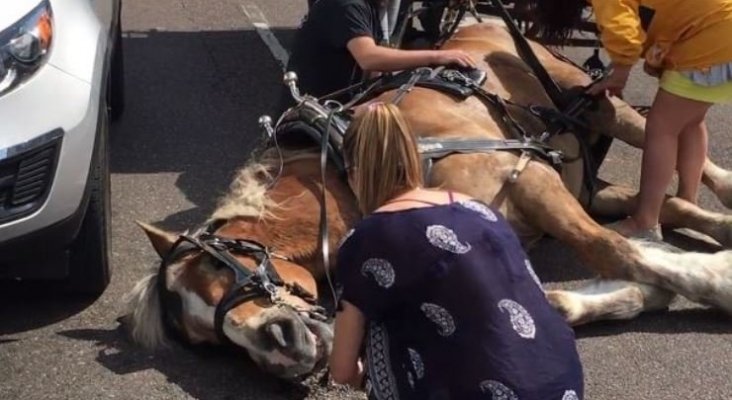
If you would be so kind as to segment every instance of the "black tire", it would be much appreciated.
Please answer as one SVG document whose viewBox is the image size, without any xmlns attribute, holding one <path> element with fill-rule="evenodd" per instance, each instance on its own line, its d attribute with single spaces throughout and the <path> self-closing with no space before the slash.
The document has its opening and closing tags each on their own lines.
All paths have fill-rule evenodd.
<svg viewBox="0 0 732 400">
<path fill-rule="evenodd" d="M 108 140 L 109 122 L 106 112 L 101 112 L 100 131 L 96 139 L 95 150 L 88 179 L 89 200 L 83 221 L 78 235 L 70 247 L 70 272 L 67 287 L 68 291 L 78 294 L 97 296 L 104 292 L 110 281 L 111 273 L 109 258 L 111 207 Z"/>
<path fill-rule="evenodd" d="M 111 121 L 117 121 L 123 115 L 125 103 L 124 82 L 124 61 L 121 25 L 119 19 L 118 20 L 115 35 L 113 53 L 111 58 L 110 73 L 108 80 L 108 86 L 107 101 L 110 108 L 110 115 Z"/>
</svg>

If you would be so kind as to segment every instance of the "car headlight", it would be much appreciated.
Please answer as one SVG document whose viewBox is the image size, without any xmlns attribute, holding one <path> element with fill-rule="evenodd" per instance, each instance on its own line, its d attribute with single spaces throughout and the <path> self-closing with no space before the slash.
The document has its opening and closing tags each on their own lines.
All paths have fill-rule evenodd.
<svg viewBox="0 0 732 400">
<path fill-rule="evenodd" d="M 35 73 L 45 62 L 50 48 L 53 34 L 52 15 L 50 5 L 47 0 L 44 0 L 33 10 L 8 28 L 0 32 L 0 97 L 22 83 Z"/>
</svg>

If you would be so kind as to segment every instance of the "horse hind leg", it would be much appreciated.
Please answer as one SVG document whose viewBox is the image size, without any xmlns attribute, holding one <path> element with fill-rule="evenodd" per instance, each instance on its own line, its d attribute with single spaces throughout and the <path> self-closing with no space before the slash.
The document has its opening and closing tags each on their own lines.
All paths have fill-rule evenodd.
<svg viewBox="0 0 732 400">
<path fill-rule="evenodd" d="M 606 101 L 601 101 L 598 110 L 587 114 L 592 126 L 604 127 L 602 134 L 616 138 L 634 147 L 642 149 L 644 144 L 645 136 L 645 118 L 622 100 L 616 98 L 612 98 Z M 732 209 L 732 171 L 722 168 L 707 158 L 704 166 L 702 180 L 703 184 L 709 188 L 726 208 Z"/>
<path fill-rule="evenodd" d="M 676 197 L 667 196 L 662 206 L 660 221 L 662 225 L 673 228 L 687 228 L 709 236 L 726 248 L 732 248 L 732 215 L 728 215 L 705 210 L 692 203 Z M 632 213 L 636 206 L 637 198 L 637 191 L 627 187 L 609 184 L 610 183 L 600 181 L 599 190 L 593 199 L 590 210 L 591 214 L 603 217 L 623 217 Z"/>
<path fill-rule="evenodd" d="M 720 167 L 708 159 L 707 160 L 704 166 L 702 181 L 717 197 L 724 206 L 729 209 L 732 209 L 732 171 L 726 170 Z"/>
<path fill-rule="evenodd" d="M 693 301 L 719 308 L 732 315 L 732 251 L 728 250 L 715 253 L 686 252 L 670 251 L 667 244 L 637 240 L 632 240 L 632 244 L 641 255 L 643 261 L 649 268 L 638 270 L 633 273 L 635 280 L 649 284 L 659 286 L 677 293 Z"/>
<path fill-rule="evenodd" d="M 547 294 L 549 300 L 567 319 L 570 323 L 579 324 L 601 319 L 624 319 L 631 318 L 643 311 L 659 310 L 665 308 L 673 298 L 673 293 L 679 294 L 694 302 L 718 308 L 732 315 L 732 251 L 723 251 L 712 254 L 695 252 L 681 252 L 667 244 L 640 240 L 631 240 L 631 244 L 640 256 L 640 260 L 630 271 L 631 279 L 635 282 L 594 283 L 587 288 L 574 292 L 565 292 L 555 291 Z"/>
<path fill-rule="evenodd" d="M 732 251 L 719 252 L 715 254 L 693 253 L 681 253 L 670 249 L 669 245 L 628 240 L 620 235 L 597 224 L 563 186 L 556 172 L 537 162 L 532 162 L 523 172 L 516 183 L 511 186 L 509 196 L 526 221 L 530 221 L 537 227 L 572 247 L 586 266 L 604 278 L 618 279 L 642 283 L 658 287 L 683 295 L 691 300 L 715 306 L 732 313 Z"/>
<path fill-rule="evenodd" d="M 666 309 L 675 296 L 673 293 L 653 286 L 624 281 L 595 279 L 581 289 L 572 291 L 558 290 L 547 291 L 546 296 L 551 305 L 562 314 L 570 325 L 575 326 L 597 321 L 608 320 L 625 320 L 634 318 L 643 312 L 662 310 Z"/>
</svg>

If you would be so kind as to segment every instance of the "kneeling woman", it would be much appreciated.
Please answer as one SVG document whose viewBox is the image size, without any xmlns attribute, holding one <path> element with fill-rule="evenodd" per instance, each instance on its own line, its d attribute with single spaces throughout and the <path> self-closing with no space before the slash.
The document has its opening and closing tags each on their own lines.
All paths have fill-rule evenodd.
<svg viewBox="0 0 732 400">
<path fill-rule="evenodd" d="M 354 120 L 345 139 L 344 150 L 349 166 L 349 179 L 364 217 L 343 244 L 338 254 L 338 276 L 343 288 L 340 310 L 336 318 L 334 346 L 330 361 L 331 374 L 336 382 L 361 386 L 365 368 L 367 373 L 369 397 L 377 399 L 496 399 L 570 400 L 583 398 L 583 375 L 573 331 L 549 304 L 516 235 L 501 215 L 484 204 L 461 194 L 423 188 L 421 167 L 415 138 L 395 106 L 376 102 Z M 365 344 L 366 354 L 363 367 L 360 354 Z"/>
</svg>

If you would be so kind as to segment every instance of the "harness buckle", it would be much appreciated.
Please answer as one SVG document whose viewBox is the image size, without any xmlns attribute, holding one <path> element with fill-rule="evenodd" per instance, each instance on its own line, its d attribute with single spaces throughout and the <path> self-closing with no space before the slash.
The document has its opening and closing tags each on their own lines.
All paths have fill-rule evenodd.
<svg viewBox="0 0 732 400">
<path fill-rule="evenodd" d="M 278 298 L 276 286 L 271 282 L 267 281 L 262 283 L 262 286 L 264 289 L 268 294 L 272 302 L 274 302 L 279 299 Z"/>
<path fill-rule="evenodd" d="M 510 183 L 515 183 L 521 173 L 526 167 L 531 160 L 531 154 L 527 151 L 522 151 L 519 159 L 517 164 L 511 172 L 508 179 Z"/>
</svg>

